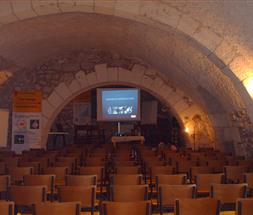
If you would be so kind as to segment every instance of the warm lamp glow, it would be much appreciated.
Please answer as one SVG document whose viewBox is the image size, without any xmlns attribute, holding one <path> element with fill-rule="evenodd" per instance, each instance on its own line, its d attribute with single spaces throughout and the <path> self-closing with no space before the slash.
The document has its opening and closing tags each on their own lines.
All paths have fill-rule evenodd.
<svg viewBox="0 0 253 215">
<path fill-rule="evenodd" d="M 243 81 L 243 83 L 251 97 L 253 100 L 253 76 L 251 76 L 247 78 Z"/>
<path fill-rule="evenodd" d="M 185 127 L 185 132 L 188 133 L 189 133 L 189 128 L 187 127 Z"/>
</svg>

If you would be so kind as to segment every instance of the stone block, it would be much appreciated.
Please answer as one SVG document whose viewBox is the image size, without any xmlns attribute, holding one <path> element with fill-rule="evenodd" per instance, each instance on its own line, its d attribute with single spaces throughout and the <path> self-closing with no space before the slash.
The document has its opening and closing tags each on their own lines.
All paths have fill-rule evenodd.
<svg viewBox="0 0 253 215">
<path fill-rule="evenodd" d="M 141 2 L 143 1 L 139 0 L 130 1 L 122 0 L 117 0 L 115 7 L 115 16 L 123 17 L 132 19 L 140 14 L 140 10 Z"/>
<path fill-rule="evenodd" d="M 189 35 L 192 35 L 196 30 L 200 24 L 199 22 L 186 15 L 182 15 L 177 26 L 177 30 L 178 29 L 183 32 Z"/>
<path fill-rule="evenodd" d="M 82 89 L 83 88 L 84 88 L 88 86 L 87 78 L 86 77 L 86 73 L 85 75 L 84 71 L 80 71 L 76 73 L 75 77 L 76 79 L 79 83 Z"/>
<path fill-rule="evenodd" d="M 18 20 L 18 19 L 14 14 L 12 10 L 12 8 L 11 1 L 1 1 L 0 12 L 0 23 L 2 24 L 6 24 L 14 22 Z"/>
<path fill-rule="evenodd" d="M 37 16 L 37 14 L 33 11 L 31 3 L 31 0 L 21 0 L 23 1 L 18 0 L 14 0 L 13 2 L 12 0 L 12 4 L 13 10 L 16 16 L 20 19 L 24 19 L 31 18 Z"/>
<path fill-rule="evenodd" d="M 58 6 L 58 1 L 56 0 L 32 0 L 32 6 L 34 10 L 37 14 L 41 16 L 44 15 L 59 13 L 61 12 Z"/>
<path fill-rule="evenodd" d="M 76 11 L 77 7 L 76 8 L 75 0 L 58 0 L 58 7 L 59 7 L 61 11 L 66 12 L 72 12 Z"/>
<path fill-rule="evenodd" d="M 118 82 L 118 68 L 116 67 L 109 67 L 107 68 L 108 74 L 108 82 Z"/>
<path fill-rule="evenodd" d="M 102 83 L 103 82 L 107 82 L 108 78 L 107 65 L 108 64 L 99 64 L 95 66 L 96 76 L 97 77 L 97 81 Z"/>
<path fill-rule="evenodd" d="M 75 0 L 77 10 L 76 8 L 76 11 L 85 12 L 89 13 L 90 12 L 94 12 L 94 0 Z"/>
<path fill-rule="evenodd" d="M 86 76 L 88 84 L 88 85 L 92 85 L 97 84 L 97 80 L 96 73 L 95 72 L 91 72 L 86 75 Z"/>
<path fill-rule="evenodd" d="M 48 118 L 50 119 L 55 109 L 48 101 L 49 100 L 43 99 L 42 102 L 42 115 L 43 115 Z"/>
<path fill-rule="evenodd" d="M 149 89 L 152 85 L 154 80 L 148 76 L 147 75 L 143 75 L 142 82 L 141 83 L 144 87 Z"/>
<path fill-rule="evenodd" d="M 73 81 L 72 79 L 72 81 L 68 87 L 72 93 L 74 93 L 80 90 L 81 88 L 80 84 L 79 83 L 75 78 Z"/>
<path fill-rule="evenodd" d="M 119 81 L 122 82 L 127 82 L 125 83 L 130 82 L 130 84 L 135 77 L 132 72 L 123 68 L 119 67 L 118 69 Z"/>
<path fill-rule="evenodd" d="M 98 13 L 109 15 L 113 15 L 114 14 L 115 6 L 117 0 L 94 0 L 95 8 L 95 12 Z"/>
<path fill-rule="evenodd" d="M 167 97 L 169 103 L 173 106 L 182 99 L 182 96 L 180 95 L 176 92 L 172 93 Z"/>
<path fill-rule="evenodd" d="M 69 88 L 68 88 L 64 82 L 60 83 L 55 89 L 55 90 L 59 96 L 60 95 L 63 99 L 67 99 L 70 95 L 71 97 L 71 92 Z"/>
<path fill-rule="evenodd" d="M 215 50 L 218 46 L 221 43 L 222 39 L 219 35 L 210 29 L 205 27 L 203 27 L 198 30 L 200 31 L 196 31 L 193 35 L 194 38 L 210 50 L 211 52 Z"/>
<path fill-rule="evenodd" d="M 48 118 L 46 116 L 42 116 L 42 128 L 46 128 L 48 122 Z"/>
<path fill-rule="evenodd" d="M 49 97 L 48 98 L 48 102 L 53 106 L 56 108 L 63 102 L 63 98 L 56 93 L 56 91 L 53 91 Z"/>
<path fill-rule="evenodd" d="M 180 116 L 180 112 L 181 113 L 185 110 L 189 108 L 189 105 L 183 100 L 185 99 L 182 99 L 178 101 L 174 106 L 175 109 L 178 113 Z"/>
</svg>

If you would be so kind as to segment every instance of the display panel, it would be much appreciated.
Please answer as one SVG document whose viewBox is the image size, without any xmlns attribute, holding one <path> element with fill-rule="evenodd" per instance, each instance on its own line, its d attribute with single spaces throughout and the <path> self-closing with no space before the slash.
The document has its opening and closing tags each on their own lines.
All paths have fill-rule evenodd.
<svg viewBox="0 0 253 215">
<path fill-rule="evenodd" d="M 140 120 L 140 93 L 139 89 L 131 88 L 110 89 L 106 88 L 100 88 L 98 89 L 97 90 L 97 120 L 102 121 L 135 121 Z"/>
</svg>

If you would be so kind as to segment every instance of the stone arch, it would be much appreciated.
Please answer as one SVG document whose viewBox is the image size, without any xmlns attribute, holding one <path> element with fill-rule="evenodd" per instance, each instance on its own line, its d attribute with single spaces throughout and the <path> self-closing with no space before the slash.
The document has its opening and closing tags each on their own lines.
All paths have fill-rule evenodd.
<svg viewBox="0 0 253 215">
<path fill-rule="evenodd" d="M 118 67 L 109 67 L 105 64 L 99 64 L 95 66 L 95 72 L 86 73 L 85 71 L 81 71 L 77 72 L 74 78 L 68 86 L 63 82 L 56 87 L 49 97 L 43 100 L 42 105 L 43 130 L 42 139 L 43 145 L 45 146 L 47 139 L 47 135 L 56 117 L 63 108 L 67 104 L 78 95 L 83 92 L 96 87 L 115 84 L 138 87 L 149 92 L 156 97 L 170 108 L 172 113 L 175 115 L 182 127 L 191 125 L 193 122 L 193 117 L 200 114 L 204 119 L 209 119 L 202 109 L 193 102 L 190 98 L 185 96 L 183 92 L 175 89 L 163 80 L 157 71 L 151 69 L 147 69 L 140 65 L 136 64 L 131 71 Z M 209 120 L 207 122 L 208 126 L 207 131 L 209 135 L 209 141 L 205 147 L 215 147 L 214 142 L 215 137 L 214 132 Z M 190 136 L 193 132 L 192 128 L 188 135 L 184 135 L 189 147 L 193 144 Z M 188 118 L 185 122 L 184 116 L 187 114 Z"/>
<path fill-rule="evenodd" d="M 230 41 L 222 35 L 217 33 L 214 26 L 207 26 L 199 20 L 181 10 L 176 6 L 171 3 L 164 1 L 146 1 L 136 0 L 131 2 L 127 1 L 113 0 L 109 1 L 105 0 L 89 0 L 85 1 L 67 0 L 48 0 L 42 1 L 33 0 L 29 1 L 5 1 L 1 2 L 0 19 L 0 26 L 26 19 L 53 14 L 67 13 L 71 12 L 92 13 L 108 15 L 127 19 L 158 27 L 166 31 L 172 28 L 183 33 L 194 40 L 189 39 L 195 46 L 199 47 L 200 51 L 222 71 L 232 82 L 236 87 L 249 113 L 251 120 L 253 120 L 253 113 L 252 102 L 241 81 L 244 79 L 247 74 L 241 70 L 245 70 L 250 68 L 249 65 L 245 65 L 247 57 L 243 53 L 239 53 Z"/>
</svg>

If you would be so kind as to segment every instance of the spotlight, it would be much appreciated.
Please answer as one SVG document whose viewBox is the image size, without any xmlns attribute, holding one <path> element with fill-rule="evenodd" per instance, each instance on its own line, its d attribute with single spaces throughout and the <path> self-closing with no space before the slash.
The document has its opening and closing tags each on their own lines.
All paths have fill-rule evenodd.
<svg viewBox="0 0 253 215">
<path fill-rule="evenodd" d="M 251 97 L 253 100 L 253 76 L 251 76 L 243 80 L 243 83 Z"/>
</svg>

